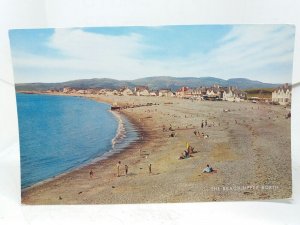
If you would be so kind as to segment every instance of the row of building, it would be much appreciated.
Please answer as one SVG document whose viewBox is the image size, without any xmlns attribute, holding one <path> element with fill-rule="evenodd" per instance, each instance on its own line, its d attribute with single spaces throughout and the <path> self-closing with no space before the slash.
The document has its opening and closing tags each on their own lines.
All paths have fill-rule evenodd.
<svg viewBox="0 0 300 225">
<path fill-rule="evenodd" d="M 192 99 L 211 100 L 241 101 L 247 97 L 246 92 L 243 92 L 234 87 L 221 87 L 218 85 L 214 85 L 211 87 L 205 87 L 195 88 L 183 87 L 174 92 L 170 89 L 151 90 L 146 86 L 138 86 L 133 89 L 127 87 L 116 90 L 108 89 L 91 88 L 89 89 L 82 89 L 66 87 L 63 89 L 63 93 L 70 94 L 90 94 L 103 95 L 110 96 L 108 95 L 131 96 L 148 96 L 171 97 L 175 97 Z"/>
<path fill-rule="evenodd" d="M 113 90 L 111 89 L 97 88 L 83 89 L 67 87 L 63 88 L 63 93 L 70 94 L 90 94 L 110 96 L 114 95 L 123 96 L 148 96 L 171 97 L 175 97 L 191 99 L 208 100 L 220 100 L 236 102 L 244 101 L 247 97 L 247 93 L 235 87 L 222 87 L 216 84 L 211 87 L 202 87 L 196 88 L 182 87 L 175 92 L 170 89 L 151 90 L 146 86 L 138 86 L 132 89 L 128 87 Z M 272 99 L 269 101 L 283 105 L 289 104 L 291 101 L 291 86 L 286 84 L 280 87 L 279 87 L 272 92 Z"/>
</svg>

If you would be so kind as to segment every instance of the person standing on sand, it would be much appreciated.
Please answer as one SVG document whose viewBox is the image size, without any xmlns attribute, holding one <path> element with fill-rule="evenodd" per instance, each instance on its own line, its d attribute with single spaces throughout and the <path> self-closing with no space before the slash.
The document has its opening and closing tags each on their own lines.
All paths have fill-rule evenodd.
<svg viewBox="0 0 300 225">
<path fill-rule="evenodd" d="M 93 178 L 94 173 L 92 169 L 91 169 L 89 173 L 91 179 L 92 178 Z"/>
<path fill-rule="evenodd" d="M 119 161 L 116 166 L 117 166 L 117 176 L 120 177 L 120 171 L 121 161 Z"/>
<path fill-rule="evenodd" d="M 205 127 L 204 126 L 204 121 L 202 119 L 201 128 Z"/>
<path fill-rule="evenodd" d="M 127 177 L 128 171 L 128 165 L 125 165 L 125 173 Z"/>
<path fill-rule="evenodd" d="M 207 125 L 207 120 L 205 120 L 205 128 Z"/>
<path fill-rule="evenodd" d="M 148 165 L 149 173 L 150 175 L 152 172 L 152 167 L 151 169 L 152 165 L 150 164 Z"/>
</svg>

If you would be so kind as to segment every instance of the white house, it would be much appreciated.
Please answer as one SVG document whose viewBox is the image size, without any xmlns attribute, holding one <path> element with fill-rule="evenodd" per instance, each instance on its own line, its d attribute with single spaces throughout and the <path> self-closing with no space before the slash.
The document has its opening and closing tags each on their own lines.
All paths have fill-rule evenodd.
<svg viewBox="0 0 300 225">
<path fill-rule="evenodd" d="M 151 96 L 157 96 L 157 92 L 155 91 L 150 91 L 149 94 Z"/>
<path fill-rule="evenodd" d="M 150 96 L 149 88 L 146 86 L 137 86 L 139 87 L 135 87 L 134 91 L 137 96 Z"/>
<path fill-rule="evenodd" d="M 272 102 L 279 103 L 281 105 L 286 105 L 291 103 L 292 88 L 287 83 L 280 87 L 279 87 L 272 92 Z"/>
<path fill-rule="evenodd" d="M 169 89 L 161 89 L 160 91 L 159 89 L 158 96 L 163 97 L 174 97 L 175 96 L 173 92 Z"/>
<path fill-rule="evenodd" d="M 64 87 L 63 89 L 63 93 L 66 93 L 67 94 L 72 92 L 74 90 L 72 88 L 68 87 Z"/>
<path fill-rule="evenodd" d="M 123 96 L 128 96 L 133 95 L 132 89 L 131 91 L 129 88 L 125 88 L 120 91 Z"/>
<path fill-rule="evenodd" d="M 208 90 L 207 88 L 206 95 L 209 97 L 221 97 L 221 93 L 219 89 L 220 88 L 209 88 Z"/>
<path fill-rule="evenodd" d="M 86 94 L 86 90 L 77 90 L 77 93 L 80 94 Z"/>
<path fill-rule="evenodd" d="M 226 90 L 224 90 L 222 98 L 222 100 L 227 101 L 235 102 L 239 102 L 244 100 L 246 96 L 246 93 L 232 87 L 230 87 Z"/>
</svg>

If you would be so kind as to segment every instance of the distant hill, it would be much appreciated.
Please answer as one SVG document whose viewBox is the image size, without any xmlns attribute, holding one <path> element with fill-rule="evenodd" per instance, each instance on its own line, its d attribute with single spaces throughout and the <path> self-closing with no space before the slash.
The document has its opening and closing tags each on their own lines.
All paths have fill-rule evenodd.
<svg viewBox="0 0 300 225">
<path fill-rule="evenodd" d="M 139 79 L 131 80 L 125 80 L 121 81 L 113 79 L 103 78 L 83 79 L 64 82 L 58 83 L 24 83 L 16 84 L 16 90 L 21 91 L 40 91 L 50 89 L 55 89 L 57 90 L 66 87 L 80 88 L 84 89 L 91 88 L 103 88 L 116 89 L 127 86 L 132 88 L 136 86 L 145 85 L 151 89 L 155 89 L 168 88 L 174 91 L 183 86 L 193 87 L 192 88 L 204 86 L 211 86 L 215 84 L 226 87 L 231 86 L 235 86 L 241 89 L 266 88 L 273 88 L 279 86 L 279 84 L 265 83 L 259 81 L 255 81 L 243 78 L 238 78 L 230 79 L 226 80 L 213 77 L 187 77 L 181 78 L 165 76 L 158 77 L 147 77 Z"/>
<path fill-rule="evenodd" d="M 21 83 L 14 85 L 16 86 L 16 90 L 29 91 L 40 91 L 44 90 L 53 89 L 57 90 L 62 89 L 65 87 L 80 88 L 84 89 L 91 88 L 104 88 L 115 89 L 126 86 L 133 87 L 134 85 L 127 81 L 120 81 L 112 79 L 104 78 L 94 78 L 92 79 L 83 79 L 64 82 L 58 83 Z"/>
</svg>

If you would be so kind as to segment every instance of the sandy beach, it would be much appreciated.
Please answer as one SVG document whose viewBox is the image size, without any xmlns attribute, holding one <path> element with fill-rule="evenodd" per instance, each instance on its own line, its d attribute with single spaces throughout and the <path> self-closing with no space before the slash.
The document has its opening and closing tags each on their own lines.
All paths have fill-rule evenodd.
<svg viewBox="0 0 300 225">
<path fill-rule="evenodd" d="M 22 204 L 114 204 L 188 202 L 269 199 L 279 199 L 291 197 L 292 188 L 291 179 L 291 120 L 284 117 L 290 109 L 279 106 L 247 102 L 238 103 L 221 101 L 194 101 L 186 99 L 167 97 L 115 96 L 103 96 L 91 95 L 86 97 L 102 102 L 116 103 L 120 106 L 142 106 L 123 109 L 118 112 L 124 115 L 136 126 L 140 133 L 140 140 L 122 151 L 105 160 L 99 161 L 22 191 Z M 190 158 L 179 160 L 180 155 L 186 148 L 187 142 L 195 151 Z M 202 173 L 208 163 L 216 170 L 212 173 Z M 117 176 L 117 162 L 121 160 L 120 177 Z M 207 126 L 201 127 L 201 122 L 207 120 Z M 125 165 L 128 165 L 128 174 L 125 176 Z M 92 179 L 89 174 L 91 169 L 94 173 Z M 151 164 L 151 173 L 149 173 L 149 164 Z M 203 138 L 202 133 L 207 136 Z"/>
</svg>

